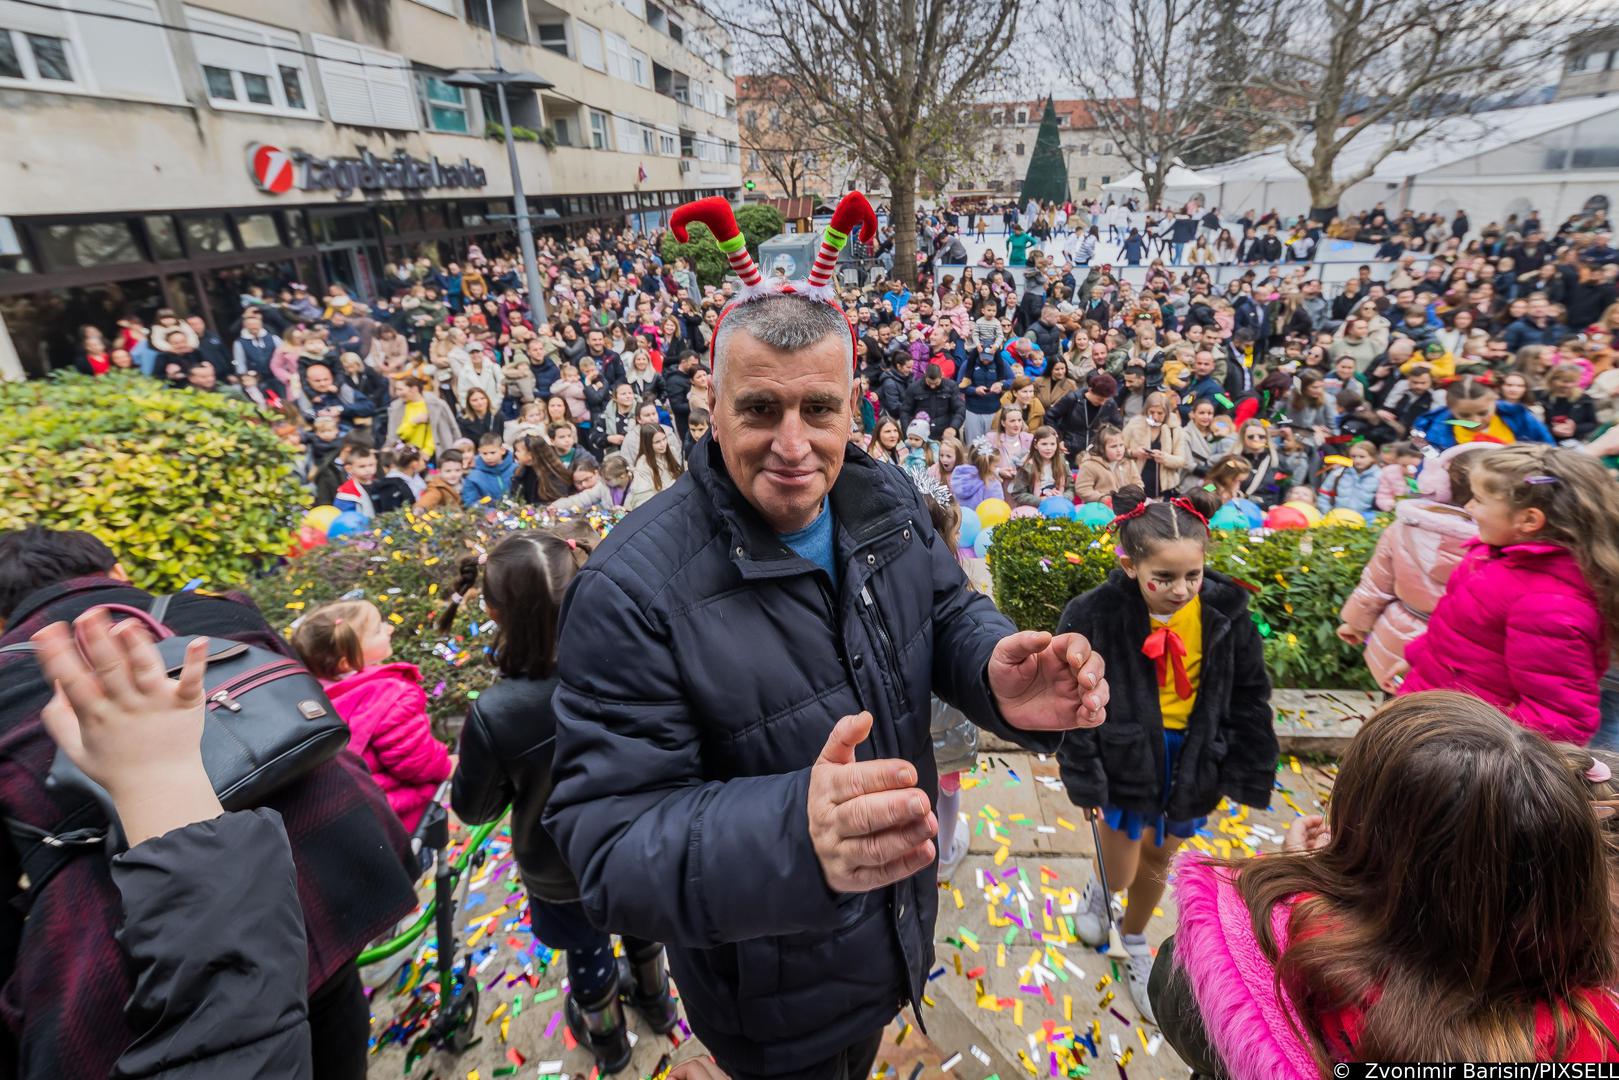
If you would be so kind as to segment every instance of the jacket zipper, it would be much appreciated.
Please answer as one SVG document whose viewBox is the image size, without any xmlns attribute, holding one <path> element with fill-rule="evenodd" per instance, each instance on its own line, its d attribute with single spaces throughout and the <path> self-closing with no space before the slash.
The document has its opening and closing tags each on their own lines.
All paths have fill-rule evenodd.
<svg viewBox="0 0 1619 1080">
<path fill-rule="evenodd" d="M 900 669 L 899 657 L 870 591 L 869 583 L 862 586 L 861 597 L 874 626 L 879 641 L 888 663 L 888 669 L 896 680 L 897 693 L 902 711 L 909 712 L 908 696 Z"/>
<path fill-rule="evenodd" d="M 208 707 L 222 706 L 232 712 L 241 712 L 241 706 L 235 699 L 236 695 L 243 694 L 266 683 L 302 672 L 302 665 L 298 661 L 286 660 L 261 666 L 223 683 L 207 695 Z"/>
</svg>

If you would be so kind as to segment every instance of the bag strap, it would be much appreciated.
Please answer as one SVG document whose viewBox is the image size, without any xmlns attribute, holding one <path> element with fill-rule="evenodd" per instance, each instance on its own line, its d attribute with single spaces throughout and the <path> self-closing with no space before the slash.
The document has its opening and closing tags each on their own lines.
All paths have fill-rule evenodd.
<svg viewBox="0 0 1619 1080">
<path fill-rule="evenodd" d="M 0 648 L 0 654 L 32 652 L 37 652 L 37 645 L 31 641 L 27 641 L 6 646 Z"/>
<path fill-rule="evenodd" d="M 28 887 L 23 895 L 30 906 L 50 879 L 77 857 L 105 844 L 108 833 L 107 828 L 87 825 L 74 827 L 74 822 L 85 816 L 85 809 L 71 816 L 52 832 L 9 818 L 3 822 L 19 855 L 21 868 L 28 881 Z"/>
<path fill-rule="evenodd" d="M 147 612 L 151 619 L 157 623 L 166 627 L 166 613 L 174 598 L 174 594 L 165 594 L 155 597 Z"/>
</svg>

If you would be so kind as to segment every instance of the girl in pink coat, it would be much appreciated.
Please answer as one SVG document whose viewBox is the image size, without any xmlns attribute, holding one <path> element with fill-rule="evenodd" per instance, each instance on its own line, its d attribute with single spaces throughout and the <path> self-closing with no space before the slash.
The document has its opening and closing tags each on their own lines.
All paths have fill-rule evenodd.
<svg viewBox="0 0 1619 1080">
<path fill-rule="evenodd" d="M 358 601 L 328 604 L 302 618 L 291 642 L 305 664 L 320 680 L 336 710 L 352 730 L 348 749 L 361 756 L 407 831 L 414 831 L 439 785 L 450 776 L 454 765 L 444 745 L 432 735 L 418 668 L 410 663 L 388 663 L 393 627 L 370 602 Z"/>
<path fill-rule="evenodd" d="M 1428 620 L 1445 591 L 1448 580 L 1465 555 L 1467 544 L 1477 536 L 1477 526 L 1462 507 L 1472 498 L 1468 481 L 1469 453 L 1489 444 L 1469 443 L 1452 448 L 1425 466 L 1418 480 L 1419 497 L 1401 499 L 1395 506 L 1395 521 L 1385 529 L 1359 583 L 1342 608 L 1338 636 L 1353 646 L 1365 645 L 1364 660 L 1378 684 L 1388 693 L 1395 693 L 1393 674 L 1404 663 L 1405 645 L 1426 631 Z"/>
<path fill-rule="evenodd" d="M 1619 630 L 1619 491 L 1596 458 L 1576 451 L 1525 443 L 1488 449 L 1475 457 L 1469 476 L 1473 496 L 1467 507 L 1479 530 L 1429 622 L 1427 633 L 1406 646 L 1407 672 L 1398 664 L 1391 675 L 1401 694 L 1436 688 L 1473 692 L 1524 725 L 1553 739 L 1585 745 L 1599 726 L 1599 681 L 1608 667 L 1610 646 Z"/>
</svg>

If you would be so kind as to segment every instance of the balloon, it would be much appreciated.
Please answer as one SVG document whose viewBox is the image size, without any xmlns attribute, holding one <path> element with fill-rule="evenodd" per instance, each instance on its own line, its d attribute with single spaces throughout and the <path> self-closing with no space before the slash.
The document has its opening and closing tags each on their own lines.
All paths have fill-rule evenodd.
<svg viewBox="0 0 1619 1080">
<path fill-rule="evenodd" d="M 1284 505 L 1272 509 L 1266 516 L 1264 520 L 1264 526 L 1273 529 L 1304 529 L 1308 527 L 1307 519 L 1296 505 Z"/>
<path fill-rule="evenodd" d="M 1092 528 L 1101 528 L 1111 523 L 1115 516 L 1112 510 L 1102 503 L 1085 503 L 1077 508 L 1076 517 L 1080 523 Z"/>
<path fill-rule="evenodd" d="M 1286 507 L 1297 510 L 1304 515 L 1308 527 L 1315 527 L 1322 523 L 1324 515 L 1315 507 L 1305 502 L 1285 502 Z"/>
<path fill-rule="evenodd" d="M 303 551 L 327 544 L 328 539 L 324 530 L 311 524 L 306 524 L 299 527 L 296 536 L 296 542 Z"/>
<path fill-rule="evenodd" d="M 1074 519 L 1076 511 L 1075 506 L 1071 499 L 1057 494 L 1043 499 L 1039 505 L 1039 513 L 1041 517 L 1068 520 Z"/>
<path fill-rule="evenodd" d="M 302 523 L 320 531 L 323 536 L 331 524 L 342 512 L 338 507 L 329 504 L 316 507 L 307 512 Z"/>
<path fill-rule="evenodd" d="M 992 546 L 994 526 L 987 526 L 980 532 L 973 546 L 974 554 L 980 558 L 985 557 Z"/>
<path fill-rule="evenodd" d="M 1246 499 L 1235 499 L 1229 505 L 1237 508 L 1246 516 L 1250 528 L 1258 528 L 1263 526 L 1265 521 L 1265 512 L 1258 504 Z"/>
<path fill-rule="evenodd" d="M 342 537 L 369 531 L 371 527 L 371 519 L 359 511 L 349 511 L 341 513 L 331 524 L 326 534 L 329 540 L 336 540 Z"/>
<path fill-rule="evenodd" d="M 1013 520 L 1039 517 L 1039 512 L 1036 507 L 1027 505 L 1021 505 L 1012 509 L 1011 519 Z"/>
<path fill-rule="evenodd" d="M 982 528 L 979 517 L 975 510 L 969 507 L 961 506 L 961 522 L 959 531 L 958 542 L 959 547 L 971 549 Z"/>
<path fill-rule="evenodd" d="M 986 527 L 991 527 L 1004 522 L 1011 517 L 1011 507 L 1003 499 L 991 498 L 980 502 L 976 509 L 980 523 Z"/>
<path fill-rule="evenodd" d="M 1321 524 L 1328 526 L 1340 526 L 1354 528 L 1364 528 L 1366 524 L 1366 517 L 1359 512 L 1350 508 L 1340 507 L 1327 512 Z"/>
<path fill-rule="evenodd" d="M 1239 531 L 1248 529 L 1250 525 L 1247 515 L 1237 506 L 1229 504 L 1218 509 L 1210 520 L 1210 527 L 1217 530 Z"/>
</svg>

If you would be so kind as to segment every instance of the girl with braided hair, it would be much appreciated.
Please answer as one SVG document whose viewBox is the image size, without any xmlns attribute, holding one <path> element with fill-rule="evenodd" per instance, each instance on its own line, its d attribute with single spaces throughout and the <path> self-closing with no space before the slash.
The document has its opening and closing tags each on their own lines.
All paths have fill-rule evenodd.
<svg viewBox="0 0 1619 1080">
<path fill-rule="evenodd" d="M 1128 904 L 1119 926 L 1127 961 L 1129 993 L 1144 1021 L 1156 1023 L 1146 992 L 1154 955 L 1144 933 L 1163 892 L 1171 856 L 1225 797 L 1258 808 L 1267 807 L 1279 751 L 1273 728 L 1262 641 L 1250 616 L 1245 586 L 1205 567 L 1209 514 L 1219 506 L 1216 497 L 1203 490 L 1165 501 L 1146 501 L 1142 488 L 1131 485 L 1114 494 L 1119 565 L 1103 584 L 1068 602 L 1055 632 L 1084 634 L 1104 657 L 1113 697 L 1106 728 L 1069 732 L 1059 751 L 1062 779 L 1072 802 L 1098 821 L 1100 873 L 1086 884 L 1074 928 L 1082 941 L 1096 948 L 1108 945 L 1113 922 L 1111 888 L 1128 891 Z"/>
</svg>

